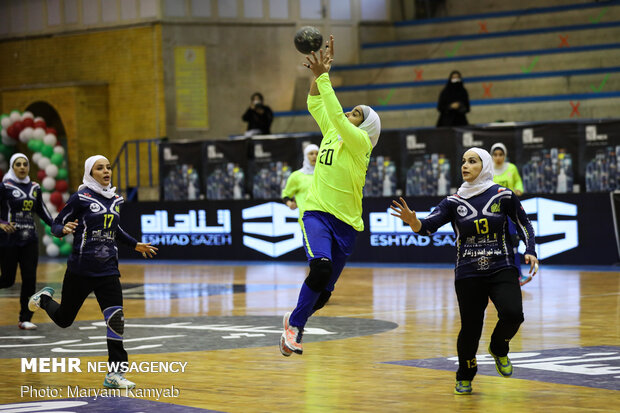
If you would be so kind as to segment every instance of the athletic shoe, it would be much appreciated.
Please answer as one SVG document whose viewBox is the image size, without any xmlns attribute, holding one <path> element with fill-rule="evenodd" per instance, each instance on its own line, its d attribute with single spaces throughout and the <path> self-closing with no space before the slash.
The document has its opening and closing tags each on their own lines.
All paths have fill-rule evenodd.
<svg viewBox="0 0 620 413">
<path fill-rule="evenodd" d="M 513 372 L 513 367 L 510 360 L 508 356 L 500 357 L 496 356 L 492 353 L 490 344 L 488 350 L 490 355 L 494 358 L 497 372 L 502 376 L 507 378 L 511 376 Z"/>
<path fill-rule="evenodd" d="M 289 324 L 289 318 L 292 313 L 288 312 L 284 316 L 283 320 L 284 332 L 282 336 L 284 339 L 283 345 L 289 350 L 298 354 L 303 354 L 302 339 L 303 331 L 296 327 Z"/>
<path fill-rule="evenodd" d="M 135 383 L 129 380 L 124 377 L 123 373 L 111 372 L 106 375 L 104 380 L 103 385 L 108 388 L 119 389 L 131 389 L 135 387 Z"/>
<path fill-rule="evenodd" d="M 41 308 L 40 305 L 41 296 L 43 295 L 47 295 L 48 297 L 52 298 L 54 294 L 54 290 L 50 287 L 45 287 L 30 297 L 28 304 L 28 306 L 29 310 L 33 312 Z"/>
<path fill-rule="evenodd" d="M 454 394 L 459 395 L 471 395 L 472 391 L 471 381 L 467 380 L 463 380 L 461 381 L 457 380 L 455 385 Z"/>
<path fill-rule="evenodd" d="M 279 346 L 281 353 L 283 356 L 288 357 L 293 353 L 285 344 L 285 334 L 283 333 L 280 339 Z"/>
<path fill-rule="evenodd" d="M 32 330 L 37 329 L 37 326 L 33 323 L 29 321 L 25 321 L 23 322 L 19 322 L 18 325 L 19 328 L 25 330 Z"/>
</svg>

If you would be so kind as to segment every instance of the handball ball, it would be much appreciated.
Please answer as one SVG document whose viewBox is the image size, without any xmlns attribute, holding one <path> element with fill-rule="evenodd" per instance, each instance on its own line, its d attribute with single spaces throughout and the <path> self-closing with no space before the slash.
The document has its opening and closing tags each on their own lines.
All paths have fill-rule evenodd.
<svg viewBox="0 0 620 413">
<path fill-rule="evenodd" d="M 313 51 L 315 52 L 319 50 L 322 46 L 323 38 L 321 34 L 317 28 L 310 26 L 305 26 L 298 30 L 295 36 L 294 41 L 295 46 L 298 51 L 304 54 L 309 54 Z"/>
</svg>

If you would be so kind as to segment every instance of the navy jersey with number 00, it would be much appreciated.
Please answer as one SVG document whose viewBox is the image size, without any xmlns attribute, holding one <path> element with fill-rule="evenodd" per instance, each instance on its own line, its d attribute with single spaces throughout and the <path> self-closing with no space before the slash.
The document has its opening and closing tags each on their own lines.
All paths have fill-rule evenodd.
<svg viewBox="0 0 620 413">
<path fill-rule="evenodd" d="M 0 246 L 21 246 L 29 244 L 38 240 L 35 224 L 34 212 L 36 212 L 47 225 L 52 225 L 52 217 L 42 201 L 40 186 L 37 182 L 21 183 L 15 182 L 10 179 L 0 183 L 0 223 L 5 224 L 11 222 L 15 223 L 16 231 L 10 234 L 0 230 Z"/>
<path fill-rule="evenodd" d="M 513 192 L 498 185 L 494 185 L 479 195 L 466 199 L 453 195 L 446 197 L 425 219 L 421 219 L 422 226 L 418 234 L 429 235 L 450 221 L 457 237 L 457 256 L 455 268 L 456 279 L 489 275 L 507 267 L 515 266 L 513 248 L 508 230 L 508 217 L 515 223 L 520 236 L 526 247 L 526 253 L 535 256 L 535 238 L 533 228 L 519 200 Z"/>
<path fill-rule="evenodd" d="M 109 199 L 86 188 L 72 195 L 63 209 L 53 222 L 52 229 L 53 234 L 57 236 L 63 236 L 62 230 L 66 223 L 78 220 L 78 225 L 74 233 L 73 250 L 68 260 L 67 267 L 69 271 L 80 275 L 91 276 L 119 275 L 116 239 L 134 248 L 138 242 L 120 227 L 120 209 L 124 201 L 123 197 L 116 195 Z"/>
</svg>

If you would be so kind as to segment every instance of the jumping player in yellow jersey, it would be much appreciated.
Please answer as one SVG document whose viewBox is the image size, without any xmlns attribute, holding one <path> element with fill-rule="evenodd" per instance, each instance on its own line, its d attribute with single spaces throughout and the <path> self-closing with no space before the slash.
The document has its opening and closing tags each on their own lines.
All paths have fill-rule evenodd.
<svg viewBox="0 0 620 413">
<path fill-rule="evenodd" d="M 307 101 L 309 111 L 319 126 L 323 136 L 320 146 L 312 183 L 306 198 L 302 224 L 304 244 L 310 267 L 309 274 L 301 288 L 296 308 L 284 316 L 284 330 L 280 342 L 281 353 L 286 357 L 293 353 L 302 354 L 302 336 L 304 327 L 309 317 L 327 302 L 349 255 L 358 232 L 364 229 L 362 218 L 362 204 L 363 188 L 371 151 L 378 141 L 381 126 L 379 116 L 370 107 L 362 105 L 354 107 L 352 111 L 344 113 L 332 87 L 328 73 L 334 56 L 334 39 L 331 35 L 324 51 L 320 49 L 318 57 L 314 52 L 308 57 L 306 65 L 316 77 L 312 83 Z"/>
</svg>

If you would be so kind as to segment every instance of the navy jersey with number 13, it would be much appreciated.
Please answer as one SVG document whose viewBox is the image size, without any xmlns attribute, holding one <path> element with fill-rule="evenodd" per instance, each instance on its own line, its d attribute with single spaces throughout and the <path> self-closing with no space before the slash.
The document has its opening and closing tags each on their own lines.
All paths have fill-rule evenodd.
<svg viewBox="0 0 620 413">
<path fill-rule="evenodd" d="M 421 219 L 422 226 L 418 233 L 424 235 L 429 235 L 450 221 L 457 237 L 457 257 L 455 269 L 456 279 L 489 275 L 509 266 L 515 267 L 513 248 L 508 230 L 507 216 L 515 223 L 520 236 L 526 246 L 526 254 L 536 256 L 534 232 L 531 224 L 519 200 L 513 192 L 498 185 L 494 185 L 481 194 L 465 199 L 457 195 L 447 196 L 425 219 Z"/>
<path fill-rule="evenodd" d="M 123 230 L 120 226 L 120 210 L 124 200 L 122 196 L 116 195 L 109 199 L 88 189 L 84 188 L 73 194 L 69 199 L 66 205 L 54 221 L 52 228 L 52 233 L 57 236 L 63 236 L 62 230 L 66 223 L 78 220 L 78 225 L 74 233 L 73 251 L 68 260 L 67 267 L 69 271 L 80 275 L 93 276 L 120 275 L 118 268 L 118 252 L 116 239 L 135 249 L 137 241 Z"/>
</svg>

